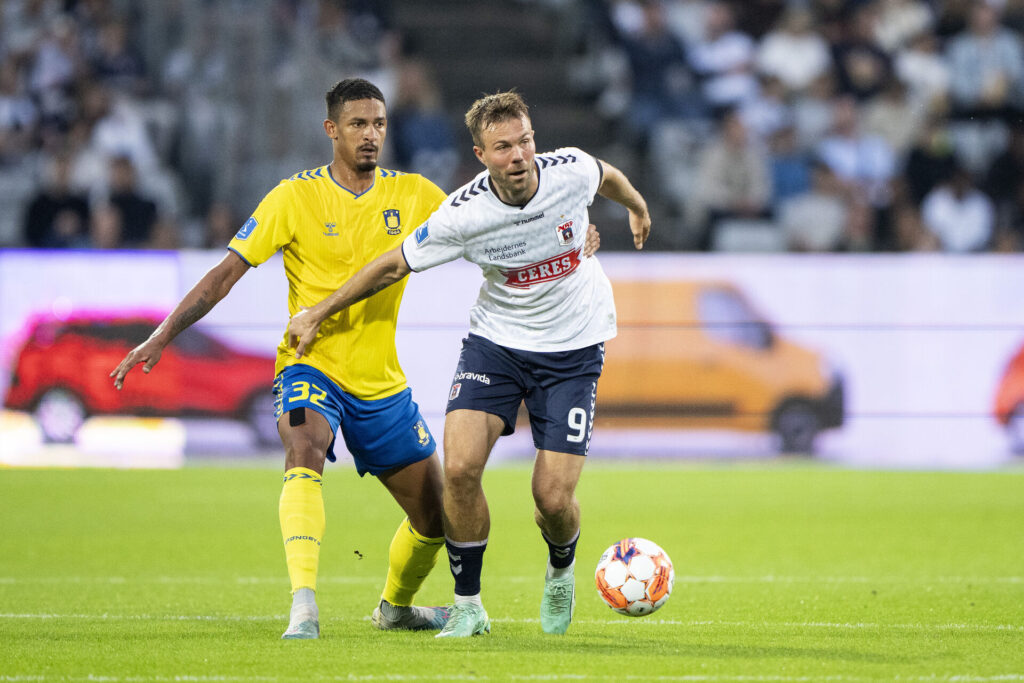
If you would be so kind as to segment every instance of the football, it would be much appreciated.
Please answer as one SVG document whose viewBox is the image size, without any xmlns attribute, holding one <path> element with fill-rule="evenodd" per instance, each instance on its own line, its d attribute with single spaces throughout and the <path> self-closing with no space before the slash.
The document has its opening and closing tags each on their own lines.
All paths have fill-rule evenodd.
<svg viewBox="0 0 1024 683">
<path fill-rule="evenodd" d="M 674 583 L 674 567 L 668 555 L 660 546 L 644 538 L 626 538 L 610 546 L 601 556 L 595 572 L 595 580 L 598 592 L 603 601 L 615 611 L 628 616 L 642 616 L 652 613 L 665 604 L 669 597 Z"/>
</svg>

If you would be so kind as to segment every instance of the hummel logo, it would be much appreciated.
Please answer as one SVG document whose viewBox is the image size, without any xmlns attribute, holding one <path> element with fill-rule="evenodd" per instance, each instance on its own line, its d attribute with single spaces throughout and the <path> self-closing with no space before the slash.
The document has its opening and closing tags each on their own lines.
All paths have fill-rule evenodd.
<svg viewBox="0 0 1024 683">
<path fill-rule="evenodd" d="M 462 572 L 462 568 L 461 564 L 458 565 L 450 563 L 450 568 L 453 575 L 458 575 Z"/>
<path fill-rule="evenodd" d="M 554 549 L 554 555 L 559 558 L 563 558 L 568 557 L 570 553 L 570 549 Z"/>
<path fill-rule="evenodd" d="M 461 555 L 455 555 L 449 554 L 450 561 L 450 565 L 451 571 L 453 575 L 457 575 L 461 573 L 462 569 L 461 562 Z"/>
</svg>

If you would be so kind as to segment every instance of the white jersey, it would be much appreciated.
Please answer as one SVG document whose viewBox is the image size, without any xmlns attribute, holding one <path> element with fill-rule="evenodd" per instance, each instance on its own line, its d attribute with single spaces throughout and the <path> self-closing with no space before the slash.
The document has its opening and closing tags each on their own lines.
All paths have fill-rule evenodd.
<svg viewBox="0 0 1024 683">
<path fill-rule="evenodd" d="M 574 350 L 608 340 L 616 335 L 616 318 L 611 284 L 595 257 L 584 258 L 582 254 L 589 220 L 588 210 L 603 177 L 600 162 L 579 149 L 569 147 L 535 156 L 539 184 L 536 194 L 522 207 L 505 204 L 497 197 L 486 170 L 447 197 L 441 207 L 403 242 L 403 254 L 412 271 L 421 271 L 462 257 L 480 266 L 485 279 L 470 315 L 470 331 L 507 348 L 544 352 Z"/>
</svg>

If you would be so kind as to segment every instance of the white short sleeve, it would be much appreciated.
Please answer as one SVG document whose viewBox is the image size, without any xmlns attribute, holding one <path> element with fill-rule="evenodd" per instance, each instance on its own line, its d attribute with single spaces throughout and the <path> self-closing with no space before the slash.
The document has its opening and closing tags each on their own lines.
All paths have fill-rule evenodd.
<svg viewBox="0 0 1024 683">
<path fill-rule="evenodd" d="M 598 190 L 603 179 L 603 167 L 598 159 L 578 148 L 571 147 L 557 149 L 553 154 L 573 158 L 578 158 L 582 163 L 573 166 L 576 173 L 582 175 L 585 183 L 584 188 L 588 198 L 587 205 L 591 204 Z"/>
<path fill-rule="evenodd" d="M 408 265 L 415 273 L 458 259 L 464 255 L 465 243 L 460 231 L 448 218 L 446 208 L 442 207 L 408 236 L 403 243 L 403 255 Z"/>
</svg>

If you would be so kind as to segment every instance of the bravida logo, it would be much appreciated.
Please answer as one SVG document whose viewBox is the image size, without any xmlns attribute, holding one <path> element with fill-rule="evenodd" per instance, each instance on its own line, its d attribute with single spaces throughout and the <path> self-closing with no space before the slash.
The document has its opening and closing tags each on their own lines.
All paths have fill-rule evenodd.
<svg viewBox="0 0 1024 683">
<path fill-rule="evenodd" d="M 462 380 L 466 379 L 476 381 L 488 385 L 491 383 L 491 379 L 485 374 L 470 372 L 462 372 L 455 375 L 454 380 Z"/>
<path fill-rule="evenodd" d="M 500 270 L 501 274 L 506 277 L 505 285 L 514 288 L 528 288 L 533 285 L 562 278 L 572 273 L 580 264 L 580 251 L 568 252 L 521 268 L 505 270 Z"/>
</svg>

